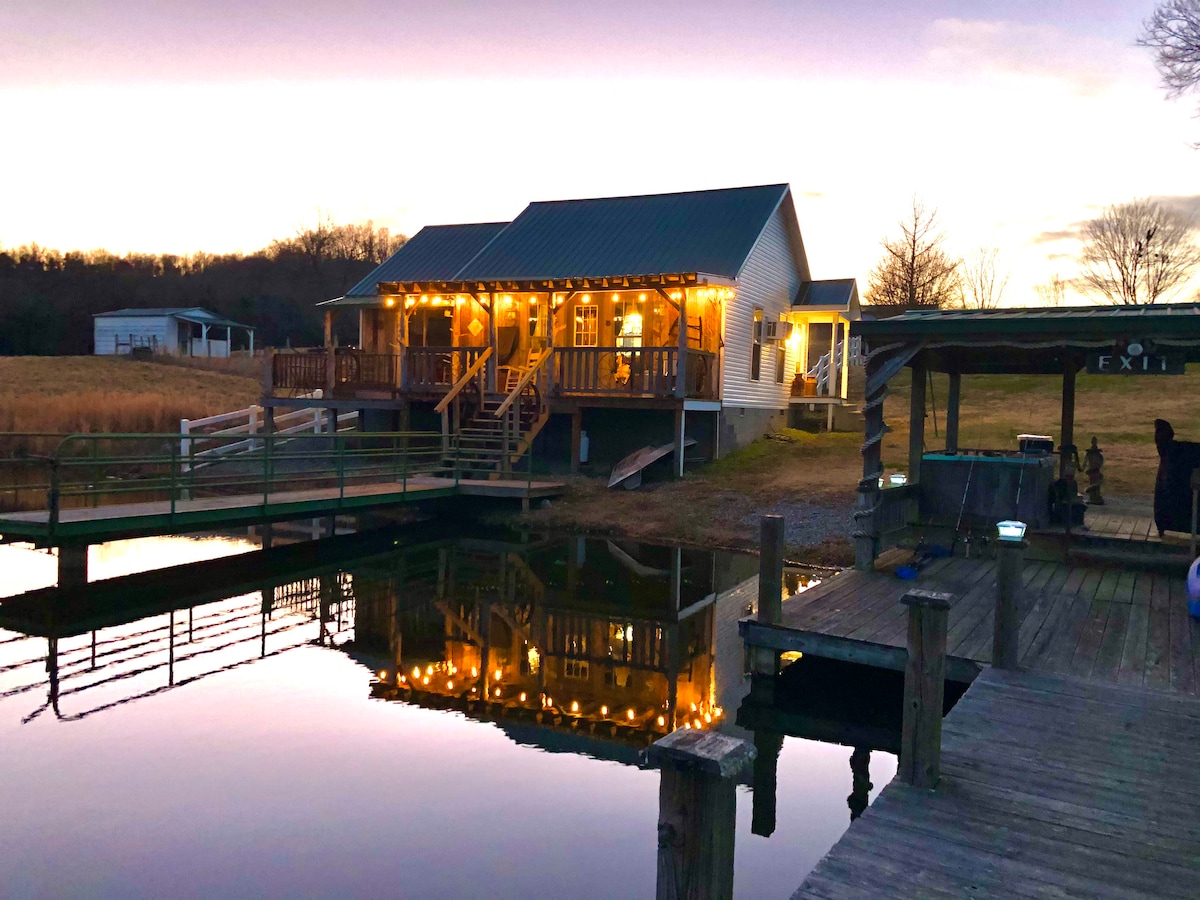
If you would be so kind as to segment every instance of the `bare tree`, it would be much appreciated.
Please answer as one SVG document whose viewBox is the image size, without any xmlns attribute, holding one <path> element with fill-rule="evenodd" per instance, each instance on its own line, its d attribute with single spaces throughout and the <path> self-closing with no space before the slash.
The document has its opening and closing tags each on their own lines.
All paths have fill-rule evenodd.
<svg viewBox="0 0 1200 900">
<path fill-rule="evenodd" d="M 980 247 L 961 263 L 962 305 L 966 308 L 991 309 L 999 305 L 1011 273 L 998 271 L 996 262 L 999 250 L 995 247 Z"/>
<path fill-rule="evenodd" d="M 961 261 L 948 256 L 943 247 L 945 238 L 938 228 L 936 210 L 927 211 L 921 202 L 913 198 L 911 217 L 900 222 L 901 236 L 897 239 L 885 239 L 882 243 L 884 250 L 883 257 L 869 276 L 868 300 L 875 305 L 918 307 L 925 306 L 951 306 L 959 302 L 962 293 L 958 269 Z"/>
<path fill-rule="evenodd" d="M 1084 290 L 1118 305 L 1150 304 L 1167 297 L 1186 282 L 1200 263 L 1200 249 L 1193 240 L 1195 226 L 1191 220 L 1148 198 L 1108 207 L 1102 216 L 1084 225 L 1080 280 Z"/>
<path fill-rule="evenodd" d="M 1035 285 L 1035 290 L 1041 300 L 1043 305 L 1049 307 L 1060 307 L 1064 301 L 1067 284 L 1056 272 L 1047 283 Z"/>
<path fill-rule="evenodd" d="M 1156 7 L 1152 15 L 1144 24 L 1144 30 L 1137 43 L 1153 50 L 1157 66 L 1169 96 L 1175 98 L 1200 87 L 1200 0 L 1167 0 Z"/>
</svg>

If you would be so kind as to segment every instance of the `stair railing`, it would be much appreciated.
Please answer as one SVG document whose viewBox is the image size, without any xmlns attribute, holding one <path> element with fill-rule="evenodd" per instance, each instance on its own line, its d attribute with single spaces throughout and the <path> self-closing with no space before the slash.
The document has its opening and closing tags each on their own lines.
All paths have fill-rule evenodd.
<svg viewBox="0 0 1200 900">
<path fill-rule="evenodd" d="M 480 375 L 493 352 L 493 348 L 488 346 L 455 383 L 434 409 L 442 418 L 443 452 L 448 452 L 451 431 L 457 433 L 461 427 L 460 406 L 458 400 L 459 395 L 473 380 L 478 379 L 479 404 L 482 408 L 485 391 L 485 379 Z M 453 403 L 454 428 L 450 427 L 450 417 L 447 411 Z"/>
<path fill-rule="evenodd" d="M 533 397 L 533 413 L 536 418 L 541 412 L 545 399 L 550 368 L 547 364 L 555 354 L 553 348 L 547 348 L 531 366 L 495 411 L 493 415 L 503 423 L 502 453 L 500 462 L 502 471 L 507 473 L 514 455 L 519 452 L 522 428 L 523 395 L 530 392 Z"/>
</svg>

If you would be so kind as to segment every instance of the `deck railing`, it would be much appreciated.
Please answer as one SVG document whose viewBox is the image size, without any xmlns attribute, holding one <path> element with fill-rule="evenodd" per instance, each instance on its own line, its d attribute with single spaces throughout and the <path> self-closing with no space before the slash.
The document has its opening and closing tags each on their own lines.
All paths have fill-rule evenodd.
<svg viewBox="0 0 1200 900">
<path fill-rule="evenodd" d="M 555 390 L 562 394 L 603 395 L 638 397 L 678 397 L 679 349 L 671 347 L 594 347 L 590 348 L 555 348 Z M 715 398 L 715 354 L 688 349 L 683 374 L 683 396 L 706 399 Z"/>
<path fill-rule="evenodd" d="M 912 484 L 886 488 L 879 491 L 879 503 L 875 513 L 875 533 L 886 546 L 887 537 L 907 528 L 915 523 L 918 515 L 917 506 L 919 498 L 919 485 Z"/>
<path fill-rule="evenodd" d="M 449 389 L 470 368 L 484 352 L 484 347 L 410 347 L 405 349 L 405 388 L 415 391 Z"/>
<path fill-rule="evenodd" d="M 281 351 L 274 354 L 271 361 L 272 373 L 272 385 L 275 390 L 292 391 L 314 391 L 327 387 L 327 356 L 325 350 L 313 351 Z"/>
</svg>

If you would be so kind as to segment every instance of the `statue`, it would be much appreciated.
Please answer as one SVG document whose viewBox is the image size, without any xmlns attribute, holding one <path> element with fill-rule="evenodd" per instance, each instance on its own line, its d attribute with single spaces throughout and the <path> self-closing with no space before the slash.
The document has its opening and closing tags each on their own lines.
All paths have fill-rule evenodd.
<svg viewBox="0 0 1200 900">
<path fill-rule="evenodd" d="M 1092 436 L 1090 448 L 1085 452 L 1083 464 L 1088 480 L 1086 491 L 1089 505 L 1104 505 L 1104 500 L 1101 493 L 1104 476 L 1102 471 L 1104 463 L 1104 456 L 1098 445 L 1097 437 Z"/>
</svg>

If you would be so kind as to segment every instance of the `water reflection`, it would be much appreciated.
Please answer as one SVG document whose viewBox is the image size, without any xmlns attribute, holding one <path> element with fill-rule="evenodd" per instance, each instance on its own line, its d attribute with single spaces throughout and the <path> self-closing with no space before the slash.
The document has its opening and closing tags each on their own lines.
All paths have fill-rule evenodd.
<svg viewBox="0 0 1200 900">
<path fill-rule="evenodd" d="M 754 742 L 760 759 L 746 775 L 748 834 L 775 835 L 773 849 L 738 838 L 738 895 L 787 896 L 848 821 L 809 796 L 816 790 L 859 813 L 870 795 L 869 750 L 890 748 L 892 739 L 836 730 L 830 711 L 812 707 L 815 688 L 797 663 L 780 681 L 797 680 L 786 701 L 758 702 L 745 676 L 736 620 L 746 613 L 746 596 L 717 597 L 756 570 L 754 558 L 598 540 L 560 539 L 504 533 L 466 538 L 426 531 L 342 537 L 117 577 L 71 591 L 41 589 L 0 601 L 0 707 L 19 763 L 36 771 L 35 745 L 65 754 L 72 740 L 36 730 L 59 720 L 81 731 L 75 758 L 114 765 L 118 746 L 105 736 L 120 733 L 203 767 L 199 747 L 182 749 L 169 734 L 190 715 L 221 729 L 216 745 L 248 739 L 269 720 L 292 736 L 279 739 L 302 768 L 319 765 L 303 749 L 336 721 L 373 747 L 382 739 L 406 776 L 390 799 L 362 822 L 429 813 L 458 791 L 483 791 L 489 807 L 520 802 L 548 822 L 575 788 L 560 783 L 553 798 L 539 798 L 533 786 L 550 769 L 530 753 L 610 760 L 629 777 L 592 765 L 578 773 L 599 792 L 588 801 L 603 836 L 580 839 L 576 819 L 541 840 L 548 853 L 572 860 L 573 871 L 555 868 L 555 883 L 577 896 L 649 895 L 654 878 L 654 825 L 657 775 L 635 769 L 640 750 L 674 727 L 717 728 Z M 460 758 L 468 768 L 475 753 L 521 777 L 512 786 L 428 773 L 439 758 Z M 413 865 L 426 857 L 452 869 L 468 845 L 500 853 L 501 836 L 478 837 L 400 858 Z M 313 888 L 302 877 L 272 867 L 269 893 L 369 894 L 364 886 Z M 482 722 L 508 739 L 509 752 L 457 730 L 451 744 L 445 727 L 432 724 L 445 712 L 477 729 Z M 611 885 L 585 859 L 607 841 L 630 869 Z M 367 809 L 377 782 L 370 767 L 343 774 L 342 790 Z M 495 896 L 554 896 L 510 871 L 490 893 Z M 198 793 L 180 802 L 201 822 L 214 818 L 233 833 L 253 826 L 221 818 Z M 849 760 L 804 743 L 785 743 L 785 736 L 816 737 L 857 748 Z M 240 776 L 251 796 L 278 777 L 275 770 L 251 767 Z M 336 688 L 347 714 L 313 713 L 313 698 Z M 362 673 L 325 685 L 313 673 L 332 671 L 315 653 Z M 299 799 L 264 820 L 281 828 L 304 807 Z M 421 880 L 430 896 L 468 896 L 470 888 L 443 889 Z M 130 864 L 117 896 L 146 876 Z M 343 824 L 345 840 L 370 841 L 357 826 Z M 411 732 L 391 735 L 387 722 L 408 722 Z M 21 791 L 10 784 L 0 794 L 9 801 Z M 181 820 L 175 839 L 197 825 Z M 245 878 L 258 864 L 241 860 Z M 239 895 L 210 885 L 210 894 Z M 164 846 L 173 867 L 184 864 Z M 34 780 L 45 791 L 51 774 Z"/>
</svg>

